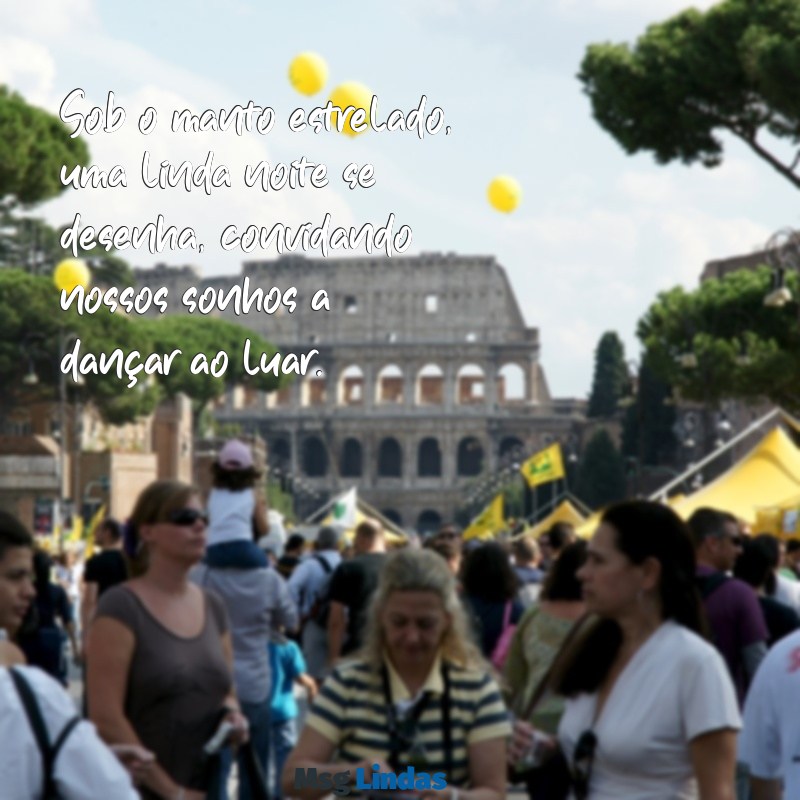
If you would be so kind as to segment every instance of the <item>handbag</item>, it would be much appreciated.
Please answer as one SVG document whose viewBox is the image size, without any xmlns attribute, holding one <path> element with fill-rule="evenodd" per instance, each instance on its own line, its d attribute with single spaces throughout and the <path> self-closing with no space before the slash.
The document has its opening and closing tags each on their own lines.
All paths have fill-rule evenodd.
<svg viewBox="0 0 800 800">
<path fill-rule="evenodd" d="M 569 763 L 559 746 L 554 755 L 541 765 L 520 771 L 513 767 L 509 767 L 509 782 L 514 783 L 525 783 L 530 800 L 569 800 L 572 783 L 572 776 Z M 529 720 L 541 704 L 548 696 L 556 665 L 566 657 L 580 634 L 592 627 L 586 623 L 596 621 L 596 617 L 588 614 L 577 620 L 568 633 L 547 671 L 537 685 L 527 706 L 519 718 L 523 720 Z"/>
<path fill-rule="evenodd" d="M 41 796 L 42 800 L 57 800 L 60 796 L 57 790 L 54 777 L 55 764 L 59 753 L 69 735 L 81 720 L 78 714 L 71 718 L 63 728 L 53 744 L 51 744 L 45 723 L 36 696 L 27 680 L 19 670 L 12 668 L 9 672 L 27 717 L 42 759 L 42 767 L 43 787 Z"/>
<path fill-rule="evenodd" d="M 266 779 L 263 770 L 251 741 L 249 741 L 239 747 L 239 766 L 247 772 L 251 800 L 271 800 L 270 794 L 267 788 Z"/>
<path fill-rule="evenodd" d="M 490 659 L 493 666 L 498 670 L 502 670 L 509 653 L 516 628 L 516 624 L 511 624 L 510 620 L 513 606 L 512 600 L 505 604 L 503 620 L 503 626 L 499 637 L 491 654 Z"/>
</svg>

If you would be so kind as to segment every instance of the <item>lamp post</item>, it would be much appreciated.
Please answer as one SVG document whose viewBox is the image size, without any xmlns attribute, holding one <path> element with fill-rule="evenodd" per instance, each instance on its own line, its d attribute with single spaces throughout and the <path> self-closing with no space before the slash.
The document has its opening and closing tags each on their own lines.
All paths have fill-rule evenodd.
<svg viewBox="0 0 800 800">
<path fill-rule="evenodd" d="M 800 272 L 800 231 L 789 228 L 778 230 L 766 243 L 767 260 L 773 271 L 773 289 L 763 298 L 766 306 L 778 308 L 782 307 L 793 299 L 792 291 L 786 286 L 786 272 L 791 269 Z"/>
</svg>

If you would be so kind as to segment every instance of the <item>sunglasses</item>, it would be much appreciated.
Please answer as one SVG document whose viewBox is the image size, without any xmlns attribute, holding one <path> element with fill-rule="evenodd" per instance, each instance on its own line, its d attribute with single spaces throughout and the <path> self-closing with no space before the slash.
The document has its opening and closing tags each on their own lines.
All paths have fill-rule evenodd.
<svg viewBox="0 0 800 800">
<path fill-rule="evenodd" d="M 592 730 L 586 730 L 581 734 L 576 743 L 573 759 L 572 775 L 573 789 L 576 800 L 586 800 L 589 795 L 589 790 L 592 768 L 598 739 Z"/>
<path fill-rule="evenodd" d="M 170 512 L 166 521 L 179 526 L 192 526 L 200 519 L 204 524 L 208 525 L 208 515 L 205 511 L 194 508 L 181 508 Z"/>
</svg>

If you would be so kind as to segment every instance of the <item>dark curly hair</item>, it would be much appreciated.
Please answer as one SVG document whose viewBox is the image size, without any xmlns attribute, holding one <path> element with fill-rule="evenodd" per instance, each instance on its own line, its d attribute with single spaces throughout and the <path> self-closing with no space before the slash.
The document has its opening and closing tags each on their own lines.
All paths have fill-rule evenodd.
<svg viewBox="0 0 800 800">
<path fill-rule="evenodd" d="M 519 588 L 519 581 L 510 563 L 508 554 L 502 546 L 495 542 L 489 542 L 479 546 L 467 554 L 462 569 L 462 584 L 465 594 L 490 602 L 505 602 L 515 597 Z"/>
</svg>

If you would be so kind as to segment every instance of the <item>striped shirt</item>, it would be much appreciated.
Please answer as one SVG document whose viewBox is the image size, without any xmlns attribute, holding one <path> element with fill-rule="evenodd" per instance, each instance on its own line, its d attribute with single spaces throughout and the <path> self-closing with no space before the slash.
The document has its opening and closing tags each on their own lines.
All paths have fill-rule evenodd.
<svg viewBox="0 0 800 800">
<path fill-rule="evenodd" d="M 388 759 L 390 751 L 386 703 L 381 675 L 363 661 L 353 659 L 338 666 L 324 683 L 309 712 L 307 724 L 337 746 L 340 760 L 351 763 L 365 759 Z M 490 675 L 482 671 L 449 665 L 452 756 L 453 773 L 447 778 L 450 783 L 463 786 L 468 780 L 468 747 L 490 739 L 505 738 L 511 734 L 509 718 L 497 685 Z M 416 742 L 424 747 L 429 772 L 445 771 L 446 765 L 442 730 L 444 689 L 438 657 L 419 695 L 426 691 L 431 695 L 417 723 Z M 390 663 L 386 658 L 393 702 L 400 707 L 408 706 L 409 693 Z M 408 757 L 408 752 L 400 752 L 401 762 Z"/>
</svg>

